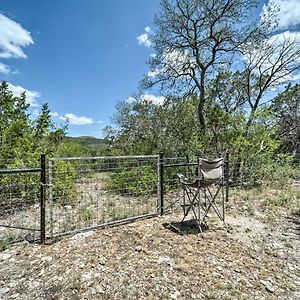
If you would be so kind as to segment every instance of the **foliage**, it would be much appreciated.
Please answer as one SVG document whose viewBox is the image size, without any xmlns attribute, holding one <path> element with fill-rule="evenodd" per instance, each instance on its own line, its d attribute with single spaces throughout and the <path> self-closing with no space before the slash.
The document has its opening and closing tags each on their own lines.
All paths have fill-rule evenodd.
<svg viewBox="0 0 300 300">
<path fill-rule="evenodd" d="M 65 133 L 66 127 L 57 128 L 51 119 L 50 110 L 47 104 L 42 105 L 39 115 L 35 120 L 32 120 L 28 111 L 29 105 L 26 101 L 26 93 L 24 93 L 19 97 L 14 96 L 12 92 L 10 91 L 6 82 L 2 82 L 0 86 L 0 141 L 1 145 L 0 156 L 2 163 L 6 160 L 21 160 L 26 159 L 27 163 L 36 161 L 42 152 L 47 155 L 51 155 L 55 152 Z"/>
<path fill-rule="evenodd" d="M 206 110 L 209 105 L 208 93 L 212 82 L 223 72 L 233 72 L 238 79 L 240 90 L 243 90 L 244 101 L 254 113 L 267 90 L 280 83 L 299 68 L 295 63 L 299 57 L 299 43 L 273 37 L 276 26 L 276 16 L 278 12 L 271 4 L 266 7 L 265 14 L 256 19 L 252 14 L 257 4 L 256 0 L 243 1 L 237 0 L 215 1 L 199 0 L 195 1 L 185 0 L 161 0 L 161 10 L 154 19 L 156 30 L 150 38 L 155 54 L 149 61 L 150 69 L 142 82 L 142 87 L 149 88 L 158 85 L 166 95 L 179 95 L 184 98 L 192 94 L 197 95 L 197 116 L 202 131 L 206 130 Z M 249 116 L 249 126 L 252 119 L 252 112 Z M 282 59 L 283 55 L 287 59 Z"/>
<path fill-rule="evenodd" d="M 168 99 L 162 105 L 157 105 L 144 99 L 136 99 L 129 103 L 125 101 L 118 104 L 114 120 L 117 126 L 118 130 L 113 130 L 111 127 L 106 129 L 106 137 L 112 146 L 108 153 L 113 154 L 154 154 L 162 151 L 167 155 L 181 155 L 191 153 L 195 151 L 199 140 L 197 132 L 197 123 L 194 117 L 195 99 L 192 98 L 188 101 L 182 101 L 179 99 Z"/>
<path fill-rule="evenodd" d="M 4 250 L 8 249 L 9 245 L 9 241 L 6 239 L 1 239 L 0 242 L 0 252 L 2 251 L 6 251 Z"/>
<path fill-rule="evenodd" d="M 76 170 L 74 166 L 68 161 L 59 161 L 54 163 L 53 168 L 52 173 L 53 171 L 53 179 L 52 186 L 53 184 L 52 192 L 53 192 L 52 196 L 54 201 L 62 205 L 73 204 L 76 194 L 74 187 L 75 183 L 76 175 Z"/>
<path fill-rule="evenodd" d="M 282 93 L 277 96 L 274 100 L 271 108 L 274 113 L 277 125 L 278 133 L 283 141 L 284 150 L 296 156 L 300 157 L 300 84 L 293 85 L 289 84 Z"/>
<path fill-rule="evenodd" d="M 106 189 L 123 195 L 137 196 L 144 195 L 142 196 L 153 194 L 155 191 L 157 184 L 157 174 L 153 167 L 145 165 L 145 166 L 132 167 L 128 167 L 124 166 L 119 172 L 111 174 L 108 181 L 106 185 Z"/>
<path fill-rule="evenodd" d="M 29 105 L 26 100 L 26 94 L 24 93 L 18 97 L 13 95 L 6 82 L 2 82 L 0 86 L 0 161 L 2 169 L 31 168 L 36 168 L 40 166 L 39 158 L 41 154 L 45 154 L 50 157 L 56 152 L 65 134 L 66 126 L 58 127 L 52 122 L 50 110 L 47 104 L 42 105 L 40 112 L 36 119 L 32 119 L 28 111 Z M 18 175 L 10 176 L 12 175 L 1 176 L 0 181 L 5 198 L 5 190 L 13 180 L 18 183 L 10 187 L 9 193 L 20 196 L 20 201 L 24 201 L 29 204 L 37 200 L 39 188 L 39 174 L 35 174 L 31 176 Z M 71 191 L 70 185 L 65 191 Z"/>
</svg>

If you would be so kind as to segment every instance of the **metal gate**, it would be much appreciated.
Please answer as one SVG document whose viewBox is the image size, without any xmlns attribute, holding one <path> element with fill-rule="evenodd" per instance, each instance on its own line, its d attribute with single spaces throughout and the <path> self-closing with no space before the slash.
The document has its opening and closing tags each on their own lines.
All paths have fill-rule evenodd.
<svg viewBox="0 0 300 300">
<path fill-rule="evenodd" d="M 14 168 L 14 164 L 7 160 L 1 165 L 6 167 L 0 169 L 0 240 L 11 243 L 25 240 L 32 242 L 39 240 L 43 243 L 45 242 L 45 196 L 46 172 L 45 155 L 41 155 L 40 160 L 40 166 L 35 168 Z M 22 162 L 22 166 L 27 163 Z"/>
<path fill-rule="evenodd" d="M 74 233 L 90 229 L 97 228 L 157 215 L 160 210 L 158 200 L 158 155 L 149 155 L 147 156 L 125 156 L 50 158 L 49 163 L 49 200 L 46 207 L 47 221 L 46 232 L 52 237 Z"/>
</svg>

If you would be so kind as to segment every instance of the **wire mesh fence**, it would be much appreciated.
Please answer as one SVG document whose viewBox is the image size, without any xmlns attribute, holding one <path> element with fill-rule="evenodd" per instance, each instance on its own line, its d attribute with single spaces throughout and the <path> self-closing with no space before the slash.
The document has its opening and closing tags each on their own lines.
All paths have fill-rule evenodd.
<svg viewBox="0 0 300 300">
<path fill-rule="evenodd" d="M 50 158 L 47 171 L 46 210 L 46 232 L 49 237 L 100 227 L 128 220 L 165 213 L 178 212 L 182 211 L 181 203 L 183 192 L 177 173 L 181 173 L 192 181 L 197 175 L 196 169 L 198 161 L 196 156 L 189 159 L 184 157 L 168 158 L 153 155 L 146 156 L 93 157 L 88 158 Z M 300 216 L 300 160 L 286 155 L 280 155 L 270 158 L 259 155 L 250 157 L 235 154 L 229 156 L 228 181 L 229 200 L 226 206 L 237 212 L 246 210 L 250 214 L 266 209 L 271 210 L 286 206 L 290 206 L 295 215 Z M 39 165 L 39 160 L 0 160 L 0 240 L 15 241 L 22 239 L 33 240 L 38 239 L 41 228 L 41 173 L 38 167 L 34 173 L 27 170 Z M 254 203 L 258 203 L 259 207 L 254 208 Z"/>
<path fill-rule="evenodd" d="M 157 170 L 158 160 L 158 156 L 121 156 L 117 157 L 64 158 L 52 158 L 49 162 L 49 200 L 46 207 L 47 223 L 47 232 L 52 236 L 64 234 L 102 226 L 116 222 L 144 216 L 156 214 L 158 209 L 157 197 L 158 175 Z"/>
<path fill-rule="evenodd" d="M 254 156 L 255 155 L 246 157 L 231 156 L 229 167 L 229 200 L 228 207 L 234 206 L 236 212 L 246 212 L 251 215 L 267 210 L 270 212 L 269 217 L 272 218 L 272 211 L 285 207 L 289 207 L 294 214 L 300 216 L 300 160 L 286 155 L 279 155 L 271 158 L 260 155 Z"/>
<path fill-rule="evenodd" d="M 163 160 L 163 176 L 162 180 L 163 184 L 163 197 L 164 213 L 169 213 L 176 212 L 180 211 L 181 207 L 180 206 L 180 202 L 182 198 L 182 187 L 178 178 L 178 174 L 182 174 L 186 177 L 191 178 L 195 175 L 194 173 L 197 163 L 191 163 L 187 157 L 179 157 L 175 158 L 171 157 L 164 157 Z"/>
<path fill-rule="evenodd" d="M 25 239 L 29 241 L 33 241 L 40 237 L 40 176 L 41 172 L 39 168 L 35 168 L 40 165 L 38 160 L 27 161 L 25 160 L 2 160 L 0 162 L 0 239 L 2 244 L 8 242 L 14 242 Z"/>
</svg>

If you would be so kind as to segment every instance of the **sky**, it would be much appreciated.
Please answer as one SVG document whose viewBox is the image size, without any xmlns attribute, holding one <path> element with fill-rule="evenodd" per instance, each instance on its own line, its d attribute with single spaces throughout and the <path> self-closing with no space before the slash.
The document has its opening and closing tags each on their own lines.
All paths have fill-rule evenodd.
<svg viewBox="0 0 300 300">
<path fill-rule="evenodd" d="M 31 112 L 33 116 L 37 114 L 43 103 L 48 103 L 52 112 L 53 120 L 58 124 L 63 124 L 67 118 L 69 122 L 68 135 L 75 136 L 85 135 L 99 137 L 103 137 L 102 128 L 111 123 L 111 117 L 115 111 L 115 106 L 118 101 L 125 100 L 135 94 L 138 88 L 138 83 L 149 70 L 147 64 L 149 57 L 154 53 L 149 40 L 149 34 L 154 30 L 153 23 L 153 17 L 159 10 L 159 0 L 53 0 L 49 1 L 31 0 L 0 0 L 0 81 L 4 80 L 8 82 L 12 91 L 17 95 L 26 88 Z M 280 31 L 287 31 L 299 29 L 300 21 L 300 0 L 272 0 L 281 7 L 279 25 Z M 149 93 L 142 96 L 158 103 L 163 99 L 160 94 Z M 267 0 L 261 0 L 260 9 Z"/>
</svg>

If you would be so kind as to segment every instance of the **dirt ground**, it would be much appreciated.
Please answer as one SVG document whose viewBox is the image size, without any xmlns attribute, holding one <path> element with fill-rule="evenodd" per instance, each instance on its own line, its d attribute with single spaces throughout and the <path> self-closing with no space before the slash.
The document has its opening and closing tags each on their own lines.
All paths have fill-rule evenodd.
<svg viewBox="0 0 300 300">
<path fill-rule="evenodd" d="M 228 204 L 226 221 L 230 232 L 225 230 L 222 223 L 212 214 L 208 220 L 209 229 L 205 230 L 202 237 L 193 222 L 178 223 L 181 217 L 179 213 L 138 221 L 130 224 L 83 233 L 61 239 L 51 244 L 43 246 L 26 242 L 11 247 L 0 253 L 0 299 L 140 299 L 296 299 L 300 299 L 300 215 L 296 210 L 292 213 L 290 209 L 291 203 L 281 202 L 282 194 L 276 195 L 269 192 L 268 197 L 256 197 L 252 195 L 251 201 L 246 197 L 235 198 Z M 293 204 L 300 202 L 298 193 L 296 199 L 293 193 Z"/>
</svg>

